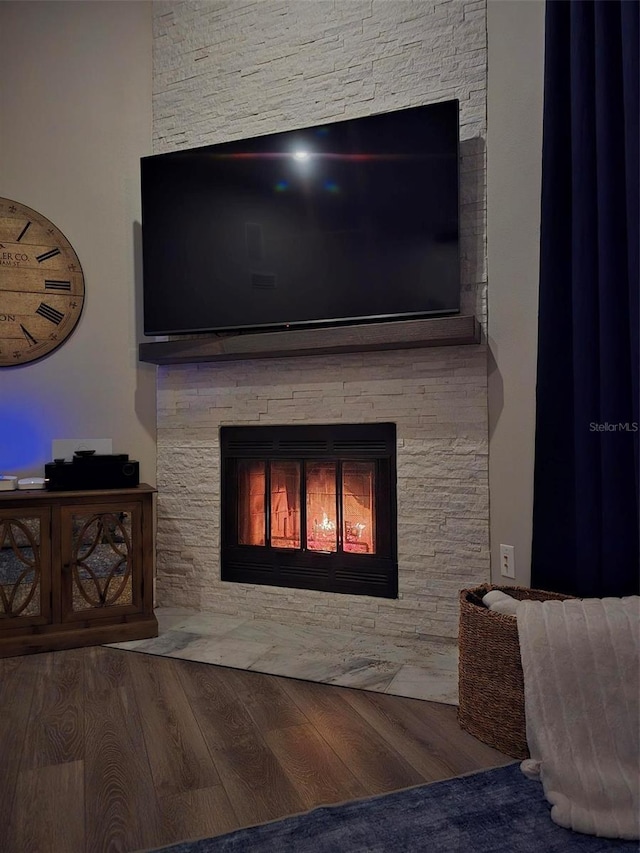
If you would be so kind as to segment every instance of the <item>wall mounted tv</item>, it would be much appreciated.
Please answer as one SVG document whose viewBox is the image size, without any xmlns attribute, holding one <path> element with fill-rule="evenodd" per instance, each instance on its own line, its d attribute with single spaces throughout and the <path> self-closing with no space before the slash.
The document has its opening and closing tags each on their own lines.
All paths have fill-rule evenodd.
<svg viewBox="0 0 640 853">
<path fill-rule="evenodd" d="M 144 330 L 147 335 L 280 328 L 410 318 L 459 312 L 459 133 L 458 100 L 454 100 L 247 139 L 146 157 L 141 160 L 144 309 Z"/>
</svg>

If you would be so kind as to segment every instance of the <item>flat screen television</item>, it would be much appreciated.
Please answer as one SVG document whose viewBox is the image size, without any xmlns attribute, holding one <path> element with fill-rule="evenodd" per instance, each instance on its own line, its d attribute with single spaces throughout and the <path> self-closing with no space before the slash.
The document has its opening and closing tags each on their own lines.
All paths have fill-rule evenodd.
<svg viewBox="0 0 640 853">
<path fill-rule="evenodd" d="M 253 138 L 145 157 L 141 160 L 144 326 L 147 335 L 281 328 L 411 318 L 459 312 L 459 101 L 453 100 Z"/>
</svg>

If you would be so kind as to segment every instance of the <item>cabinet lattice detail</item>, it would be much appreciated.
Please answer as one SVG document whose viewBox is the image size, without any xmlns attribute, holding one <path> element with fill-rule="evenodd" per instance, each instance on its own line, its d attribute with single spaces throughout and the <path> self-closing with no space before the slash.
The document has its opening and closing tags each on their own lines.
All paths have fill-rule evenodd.
<svg viewBox="0 0 640 853">
<path fill-rule="evenodd" d="M 100 515 L 93 514 L 83 525 L 74 544 L 72 558 L 74 611 L 90 607 L 106 607 L 118 604 L 131 604 L 132 598 L 131 580 L 132 572 L 131 537 L 125 526 L 126 514 L 105 513 Z"/>
<path fill-rule="evenodd" d="M 32 520 L 15 518 L 0 522 L 0 617 L 38 614 L 40 610 L 40 568 L 39 525 Z"/>
</svg>

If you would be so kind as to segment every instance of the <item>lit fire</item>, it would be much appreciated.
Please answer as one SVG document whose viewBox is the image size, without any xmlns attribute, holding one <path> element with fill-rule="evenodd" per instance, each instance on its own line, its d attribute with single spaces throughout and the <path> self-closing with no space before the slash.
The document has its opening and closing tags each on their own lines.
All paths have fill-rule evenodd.
<svg viewBox="0 0 640 853">
<path fill-rule="evenodd" d="M 267 463 L 253 459 L 241 465 L 239 477 L 240 508 L 238 538 L 240 544 L 266 545 L 269 540 L 270 547 L 328 552 L 338 551 L 375 554 L 374 465 L 368 462 L 346 462 L 342 464 L 338 489 L 338 466 L 334 461 L 308 463 L 301 493 L 302 470 L 300 462 L 284 460 Z M 301 499 L 306 506 L 306 531 L 301 526 Z M 266 465 L 270 466 L 270 487 L 268 497 L 266 493 Z M 268 532 L 265 508 L 268 500 L 270 509 Z M 339 526 L 334 512 L 343 518 Z M 341 507 L 336 506 L 340 494 Z"/>
<path fill-rule="evenodd" d="M 335 522 L 331 521 L 326 513 L 323 513 L 323 519 L 321 523 L 315 522 L 315 528 L 321 531 L 326 532 L 331 532 L 335 530 L 336 526 Z"/>
</svg>

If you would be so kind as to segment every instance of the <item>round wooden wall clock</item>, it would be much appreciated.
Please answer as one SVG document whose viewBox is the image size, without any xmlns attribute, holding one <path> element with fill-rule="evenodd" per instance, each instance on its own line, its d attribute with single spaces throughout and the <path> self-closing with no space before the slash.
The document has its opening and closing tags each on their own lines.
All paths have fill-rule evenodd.
<svg viewBox="0 0 640 853">
<path fill-rule="evenodd" d="M 84 304 L 84 278 L 79 260 L 72 246 L 59 229 L 43 215 L 18 202 L 0 197 L 0 367 L 22 365 L 44 357 L 58 348 L 68 339 L 79 320 Z"/>
</svg>

